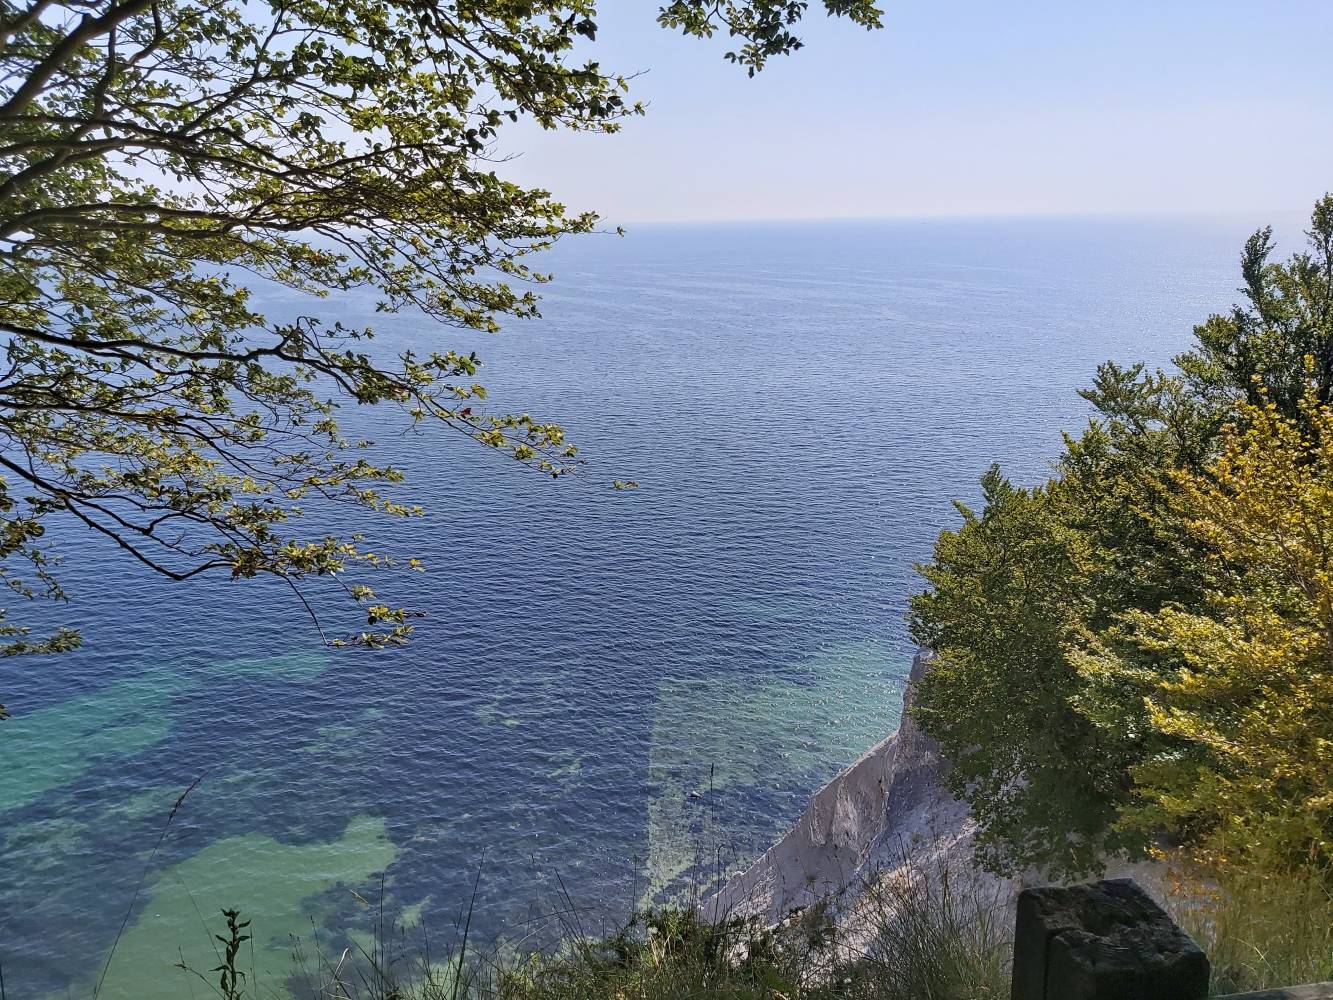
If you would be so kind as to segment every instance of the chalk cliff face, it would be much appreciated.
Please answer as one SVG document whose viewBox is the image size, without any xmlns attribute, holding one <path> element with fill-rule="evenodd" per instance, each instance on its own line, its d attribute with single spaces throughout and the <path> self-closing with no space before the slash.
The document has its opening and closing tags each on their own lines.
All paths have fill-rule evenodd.
<svg viewBox="0 0 1333 1000">
<path fill-rule="evenodd" d="M 947 871 L 963 874 L 969 893 L 1000 903 L 1011 903 L 1022 886 L 1055 881 L 1041 872 L 1031 871 L 1016 879 L 1000 879 L 975 869 L 971 861 L 976 827 L 966 804 L 953 797 L 940 781 L 944 766 L 937 743 L 918 728 L 909 713 L 916 686 L 929 667 L 930 653 L 922 651 L 915 657 L 904 698 L 904 711 L 900 728 L 820 789 L 793 828 L 745 871 L 734 876 L 704 903 L 704 913 L 711 919 L 750 915 L 774 925 L 798 909 L 826 901 L 836 922 L 855 932 L 858 921 L 856 903 L 867 884 L 897 877 L 909 867 L 920 873 Z M 1110 860 L 1106 876 L 1131 876 L 1160 901 L 1163 889 L 1163 867 L 1151 862 L 1133 864 Z"/>
<path fill-rule="evenodd" d="M 915 657 L 906 693 L 903 718 L 898 732 L 881 742 L 818 791 L 794 827 L 749 868 L 730 879 L 705 905 L 705 912 L 714 919 L 730 915 L 755 916 L 774 924 L 794 910 L 825 899 L 836 905 L 847 889 L 870 877 L 882 877 L 902 865 L 909 852 L 914 863 L 934 865 L 960 863 L 970 856 L 974 825 L 965 806 L 946 791 L 939 780 L 942 766 L 937 745 L 917 727 L 908 714 L 914 687 L 928 667 L 929 654 L 922 652 Z"/>
</svg>

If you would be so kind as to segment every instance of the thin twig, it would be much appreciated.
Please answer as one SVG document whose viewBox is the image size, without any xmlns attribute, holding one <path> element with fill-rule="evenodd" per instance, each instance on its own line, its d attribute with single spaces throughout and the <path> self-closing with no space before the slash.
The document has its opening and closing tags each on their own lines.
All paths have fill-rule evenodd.
<svg viewBox="0 0 1333 1000">
<path fill-rule="evenodd" d="M 93 996 L 93 1000 L 99 997 L 117 947 L 127 925 L 144 883 L 174 818 L 188 796 L 203 781 L 200 775 L 190 785 L 176 800 L 164 824 L 140 875 L 139 879 L 98 979 Z"/>
</svg>

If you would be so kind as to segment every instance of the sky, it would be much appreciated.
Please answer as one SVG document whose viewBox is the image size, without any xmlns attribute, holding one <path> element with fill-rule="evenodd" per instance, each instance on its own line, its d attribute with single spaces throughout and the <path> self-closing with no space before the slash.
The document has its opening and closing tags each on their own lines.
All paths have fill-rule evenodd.
<svg viewBox="0 0 1333 1000">
<path fill-rule="evenodd" d="M 1333 184 L 1333 4 L 1326 0 L 1124 0 L 1116 5 L 1044 0 L 882 0 L 884 29 L 874 32 L 824 17 L 816 0 L 801 32 L 807 47 L 770 65 L 753 80 L 723 59 L 727 38 L 700 41 L 676 36 L 655 25 L 656 2 L 603 0 L 594 52 L 606 69 L 640 73 L 631 95 L 649 103 L 648 114 L 612 136 L 556 134 L 525 127 L 506 149 L 521 154 L 503 169 L 516 180 L 550 189 L 573 209 L 596 209 L 611 223 L 986 215 L 1215 213 L 1253 216 L 1306 209 Z"/>
</svg>

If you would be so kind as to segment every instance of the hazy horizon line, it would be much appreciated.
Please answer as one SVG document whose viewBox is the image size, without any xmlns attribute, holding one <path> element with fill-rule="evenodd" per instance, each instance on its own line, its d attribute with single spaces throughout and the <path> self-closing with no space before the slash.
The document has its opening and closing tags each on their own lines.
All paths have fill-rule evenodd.
<svg viewBox="0 0 1333 1000">
<path fill-rule="evenodd" d="M 1308 216 L 1313 204 L 1302 208 L 1290 206 L 1261 208 L 1177 209 L 1009 211 L 957 212 L 809 216 L 753 216 L 714 218 L 646 218 L 622 220 L 600 217 L 601 231 L 614 231 L 614 227 L 663 226 L 693 227 L 792 224 L 910 222 L 1059 220 L 1134 220 L 1161 219 L 1234 220 L 1251 217 L 1261 226 L 1268 217 Z"/>
</svg>

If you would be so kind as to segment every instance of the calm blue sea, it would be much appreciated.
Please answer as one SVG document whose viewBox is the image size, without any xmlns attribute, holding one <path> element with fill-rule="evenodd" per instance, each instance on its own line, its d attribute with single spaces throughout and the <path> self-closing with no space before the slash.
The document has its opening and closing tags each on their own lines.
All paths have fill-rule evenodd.
<svg viewBox="0 0 1333 1000">
<path fill-rule="evenodd" d="M 387 344 L 439 344 L 480 351 L 493 402 L 563 422 L 590 462 L 578 479 L 551 483 L 445 433 L 407 434 L 385 414 L 350 413 L 346 421 L 409 472 L 405 495 L 430 511 L 413 523 L 369 527 L 382 550 L 424 558 L 428 573 L 376 581 L 388 597 L 429 611 L 410 649 L 326 653 L 291 594 L 266 585 L 163 584 L 77 531 L 53 532 L 74 601 L 59 617 L 84 629 L 86 648 L 60 659 L 0 661 L 0 691 L 15 716 L 0 728 L 0 957 L 9 997 L 89 996 L 141 877 L 144 883 L 107 973 L 102 997 L 141 1000 L 211 995 L 172 964 L 210 969 L 219 908 L 235 905 L 253 920 L 255 970 L 280 986 L 296 935 L 308 951 L 355 946 L 379 917 L 429 927 L 440 958 L 481 868 L 473 930 L 520 947 L 563 908 L 586 928 L 711 870 L 741 866 L 798 814 L 812 791 L 894 727 L 911 650 L 903 614 L 935 535 L 958 521 L 951 500 L 975 498 L 977 476 L 996 459 L 1021 483 L 1040 481 L 1064 431 L 1087 418 L 1076 392 L 1103 358 L 1164 363 L 1187 344 L 1192 324 L 1234 301 L 1239 247 L 1250 229 L 1268 220 L 1088 220 L 637 227 L 626 237 L 590 236 L 551 253 L 543 317 L 491 338 L 436 329 L 414 316 L 376 317 L 369 297 L 307 303 L 268 293 L 270 307 L 380 324 Z M 177 795 L 201 778 L 152 854 Z M 633 493 L 608 489 L 615 477 L 640 481 Z"/>
</svg>

